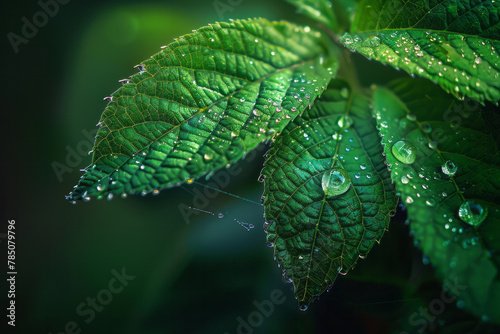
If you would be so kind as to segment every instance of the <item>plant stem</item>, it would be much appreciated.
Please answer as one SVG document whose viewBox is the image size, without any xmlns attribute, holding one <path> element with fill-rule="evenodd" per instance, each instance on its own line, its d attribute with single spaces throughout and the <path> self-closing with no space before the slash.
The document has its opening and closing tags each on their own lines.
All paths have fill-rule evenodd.
<svg viewBox="0 0 500 334">
<path fill-rule="evenodd" d="M 365 90 L 360 85 L 356 68 L 351 58 L 351 51 L 347 50 L 340 41 L 339 36 L 326 26 L 321 23 L 318 26 L 325 32 L 336 45 L 337 47 L 334 49 L 337 54 L 337 58 L 339 62 L 339 76 L 344 78 L 348 81 L 351 86 L 353 90 L 361 92 Z"/>
</svg>

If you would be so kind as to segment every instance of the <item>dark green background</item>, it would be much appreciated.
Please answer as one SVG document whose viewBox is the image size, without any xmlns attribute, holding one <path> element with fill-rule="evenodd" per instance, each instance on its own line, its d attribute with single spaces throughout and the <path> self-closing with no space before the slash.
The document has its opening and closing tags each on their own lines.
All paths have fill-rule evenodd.
<svg viewBox="0 0 500 334">
<path fill-rule="evenodd" d="M 219 17 L 212 1 L 72 1 L 59 7 L 58 13 L 15 55 L 7 38 L 8 31 L 20 34 L 23 15 L 30 19 L 40 8 L 36 1 L 10 2 L 2 7 L 2 85 L 0 105 L 2 117 L 2 188 L 1 233 L 5 233 L 8 218 L 16 220 L 17 264 L 17 333 L 60 333 L 69 321 L 75 321 L 83 333 L 237 333 L 238 317 L 245 319 L 257 309 L 253 302 L 268 300 L 273 289 L 281 290 L 285 299 L 252 333 L 379 333 L 407 331 L 416 334 L 422 327 L 409 322 L 408 317 L 441 295 L 440 284 L 432 279 L 433 269 L 424 265 L 408 234 L 404 212 L 399 212 L 381 243 L 347 276 L 339 277 L 332 290 L 313 303 L 307 312 L 299 311 L 290 285 L 283 282 L 271 250 L 265 246 L 263 207 L 222 194 L 211 200 L 204 210 L 225 215 L 222 219 L 194 210 L 187 224 L 178 207 L 182 204 L 193 206 L 193 191 L 205 189 L 196 184 L 162 191 L 161 195 L 70 204 L 63 199 L 77 182 L 83 168 L 90 164 L 90 156 L 78 152 L 91 149 L 83 131 L 93 131 L 106 104 L 102 99 L 120 87 L 118 81 L 136 72 L 133 66 L 155 53 L 175 37 L 214 21 L 261 16 L 270 19 L 286 19 L 305 24 L 312 24 L 294 12 L 293 7 L 279 0 L 245 0 Z M 136 277 L 89 323 L 76 312 L 77 306 L 107 287 L 114 269 Z M 223 190 L 259 202 L 263 186 L 257 181 L 265 150 L 260 149 L 256 158 L 240 164 L 244 170 Z M 355 56 L 364 84 L 382 83 L 403 74 Z M 447 304 L 445 313 L 428 327 L 426 331 L 441 332 L 456 319 L 474 320 Z M 58 178 L 52 166 L 55 162 L 73 169 Z M 2 265 L 2 309 L 6 308 L 5 265 Z M 67 165 L 68 148 L 76 151 L 76 166 Z M 6 242 L 2 238 L 0 262 L 5 264 Z M 249 232 L 235 220 L 256 225 Z M 7 322 L 2 311 L 2 326 Z"/>
</svg>

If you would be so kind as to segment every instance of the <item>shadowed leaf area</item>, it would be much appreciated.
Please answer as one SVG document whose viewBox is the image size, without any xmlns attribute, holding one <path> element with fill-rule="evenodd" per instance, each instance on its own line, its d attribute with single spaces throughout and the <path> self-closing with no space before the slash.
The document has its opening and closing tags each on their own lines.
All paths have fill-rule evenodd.
<svg viewBox="0 0 500 334">
<path fill-rule="evenodd" d="M 457 305 L 486 320 L 500 318 L 500 282 L 498 274 L 500 259 L 498 252 L 500 248 L 500 159 L 498 135 L 500 120 L 498 109 L 469 100 L 462 102 L 421 80 L 404 79 L 392 83 L 388 88 L 375 88 L 374 105 L 388 163 L 391 168 L 391 177 L 407 208 L 412 233 L 422 251 L 436 267 L 437 273 L 443 281 L 445 289 L 458 298 Z"/>
</svg>

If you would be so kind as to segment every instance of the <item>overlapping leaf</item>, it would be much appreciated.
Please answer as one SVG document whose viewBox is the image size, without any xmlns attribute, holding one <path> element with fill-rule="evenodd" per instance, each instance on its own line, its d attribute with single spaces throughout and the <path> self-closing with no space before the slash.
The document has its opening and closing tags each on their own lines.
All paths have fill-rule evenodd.
<svg viewBox="0 0 500 334">
<path fill-rule="evenodd" d="M 68 196 L 68 200 L 88 199 L 94 196 L 98 197 L 152 192 L 157 193 L 159 189 L 185 182 L 239 160 L 244 153 L 279 132 L 323 91 L 336 70 L 336 63 L 321 56 L 326 52 L 320 33 L 284 22 L 272 22 L 262 19 L 213 24 L 181 37 L 138 66 L 139 72 L 114 93 L 101 118 L 94 148 L 93 161 L 74 191 Z"/>
<path fill-rule="evenodd" d="M 486 108 L 473 101 L 461 102 L 421 80 L 400 80 L 390 86 L 392 90 L 377 88 L 374 94 L 374 104 L 385 153 L 392 169 L 391 176 L 407 207 L 412 232 L 424 253 L 437 268 L 438 276 L 443 279 L 445 288 L 455 297 L 447 297 L 448 302 L 458 301 L 457 305 L 465 308 L 480 317 L 500 322 L 500 280 L 499 276 L 500 260 L 500 164 L 499 142 L 494 139 L 499 130 L 500 115 L 498 108 Z"/>
<path fill-rule="evenodd" d="M 345 46 L 354 51 L 358 51 L 369 58 L 385 63 L 414 75 L 425 77 L 437 83 L 446 91 L 458 97 L 468 96 L 479 101 L 487 100 L 495 102 L 500 101 L 500 2 L 491 0 L 439 0 L 435 1 L 365 0 L 360 4 L 352 31 L 355 35 L 345 34 L 342 39 Z"/>
<path fill-rule="evenodd" d="M 336 29 L 337 25 L 337 21 L 333 12 L 331 2 L 323 0 L 288 0 L 286 1 L 296 6 L 299 12 L 317 21 L 322 23 L 326 26 L 334 30 Z"/>
<path fill-rule="evenodd" d="M 374 120 L 370 117 L 369 98 L 357 93 L 351 94 L 344 82 L 335 80 L 311 109 L 306 111 L 287 126 L 273 144 L 261 176 L 265 183 L 264 198 L 267 237 L 285 277 L 293 282 L 296 296 L 302 309 L 332 284 L 338 273 L 345 273 L 355 265 L 359 257 L 364 257 L 383 234 L 389 223 L 389 213 L 395 209 L 397 199 L 386 167 Z"/>
<path fill-rule="evenodd" d="M 288 0 L 286 1 L 296 6 L 299 12 L 321 23 L 336 32 L 344 31 L 350 27 L 351 21 L 351 14 L 354 10 L 356 6 L 356 0 L 340 0 L 336 1 L 318 0 Z"/>
</svg>

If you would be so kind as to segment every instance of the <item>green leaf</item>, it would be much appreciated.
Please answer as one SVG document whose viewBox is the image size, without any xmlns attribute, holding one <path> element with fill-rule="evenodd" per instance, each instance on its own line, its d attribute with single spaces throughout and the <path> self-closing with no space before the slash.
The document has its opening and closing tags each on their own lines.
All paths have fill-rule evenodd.
<svg viewBox="0 0 500 334">
<path fill-rule="evenodd" d="M 301 309 L 305 309 L 312 300 L 333 284 L 338 273 L 344 274 L 355 265 L 359 257 L 365 257 L 375 243 L 379 241 L 388 226 L 390 213 L 395 210 L 397 201 L 383 155 L 374 120 L 370 117 L 369 99 L 360 93 L 351 93 L 345 83 L 335 80 L 330 84 L 329 88 L 310 110 L 306 111 L 287 126 L 273 144 L 261 176 L 265 183 L 264 198 L 267 239 L 269 245 L 274 247 L 274 253 L 286 279 L 292 280 Z"/>
<path fill-rule="evenodd" d="M 482 102 L 486 100 L 496 102 L 500 100 L 500 2 L 489 0 L 472 1 L 466 0 L 415 1 L 385 0 L 377 1 L 365 0 L 360 4 L 352 31 L 355 35 L 345 34 L 341 40 L 350 50 L 359 52 L 367 57 L 406 71 L 410 74 L 427 78 L 438 84 L 445 90 L 460 98 L 467 96 Z"/>
<path fill-rule="evenodd" d="M 114 93 L 101 118 L 95 144 L 92 165 L 86 171 L 75 190 L 67 198 L 74 200 L 117 195 L 157 193 L 160 189 L 186 182 L 239 160 L 245 153 L 281 131 L 287 123 L 301 113 L 324 90 L 337 68 L 336 61 L 322 57 L 326 50 L 319 33 L 284 22 L 272 22 L 262 19 L 213 24 L 181 37 L 138 66 L 140 71 Z"/>
<path fill-rule="evenodd" d="M 352 0 L 342 0 L 333 2 L 324 0 L 285 0 L 288 2 L 296 6 L 299 12 L 323 24 L 335 32 L 344 31 L 350 27 L 350 19 L 349 14 L 355 10 L 356 2 Z"/>
<path fill-rule="evenodd" d="M 498 270 L 500 266 L 500 152 L 494 134 L 500 130 L 498 126 L 500 117 L 498 108 L 486 108 L 471 100 L 464 102 L 457 101 L 451 96 L 423 81 L 406 79 L 395 82 L 389 89 L 375 88 L 374 105 L 383 145 L 391 171 L 391 177 L 407 207 L 412 233 L 423 252 L 436 267 L 437 275 L 444 280 L 444 285 L 458 300 L 457 306 L 464 307 L 479 317 L 500 322 L 500 279 Z M 473 211 L 471 215 L 464 215 L 467 208 Z"/>
<path fill-rule="evenodd" d="M 323 24 L 333 30 L 337 30 L 337 20 L 333 12 L 332 6 L 331 2 L 323 0 L 285 0 L 288 2 L 297 7 L 298 11 L 303 14 Z"/>
</svg>

